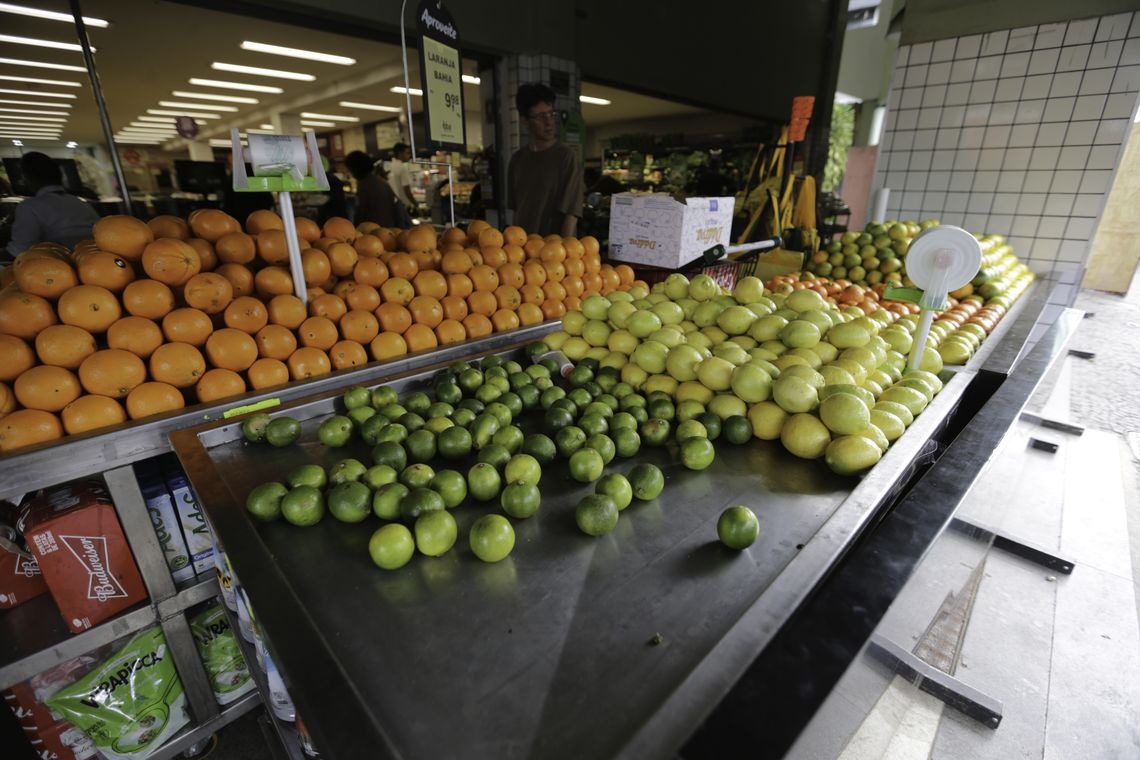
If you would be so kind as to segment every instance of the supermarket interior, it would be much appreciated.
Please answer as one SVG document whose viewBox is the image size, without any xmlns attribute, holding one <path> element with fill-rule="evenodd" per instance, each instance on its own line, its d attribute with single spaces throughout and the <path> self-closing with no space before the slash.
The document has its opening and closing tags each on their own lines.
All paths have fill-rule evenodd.
<svg viewBox="0 0 1140 760">
<path fill-rule="evenodd" d="M 1140 9 L 1135 0 L 834 0 L 741 2 L 719 9 L 592 0 L 363 2 L 356 0 L 24 0 L 0 4 L 0 694 L 0 757 L 21 760 L 480 758 L 1094 759 L 1140 758 L 1140 216 Z"/>
</svg>

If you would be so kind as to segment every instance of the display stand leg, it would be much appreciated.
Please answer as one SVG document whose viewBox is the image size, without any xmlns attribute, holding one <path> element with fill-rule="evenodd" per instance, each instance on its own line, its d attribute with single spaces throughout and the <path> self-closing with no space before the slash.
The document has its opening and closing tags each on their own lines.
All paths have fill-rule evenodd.
<svg viewBox="0 0 1140 760">
<path fill-rule="evenodd" d="M 307 288 L 305 283 L 298 236 L 296 230 L 295 219 L 290 192 L 284 191 L 278 193 L 279 202 L 289 256 L 291 273 L 293 281 L 295 294 L 303 303 L 307 304 Z"/>
<path fill-rule="evenodd" d="M 1024 412 L 1020 415 L 1020 419 L 1032 424 L 1036 424 L 1046 428 L 1052 429 L 1069 434 L 1077 436 L 1083 435 L 1085 428 L 1081 426 L 1045 418 L 1039 415 L 1028 412 Z"/>
<path fill-rule="evenodd" d="M 991 541 L 993 547 L 1035 563 L 1061 574 L 1071 574 L 1075 566 L 1075 562 L 1036 545 L 1004 535 L 993 529 L 955 517 L 950 524 L 951 529 L 978 540 Z"/>
</svg>

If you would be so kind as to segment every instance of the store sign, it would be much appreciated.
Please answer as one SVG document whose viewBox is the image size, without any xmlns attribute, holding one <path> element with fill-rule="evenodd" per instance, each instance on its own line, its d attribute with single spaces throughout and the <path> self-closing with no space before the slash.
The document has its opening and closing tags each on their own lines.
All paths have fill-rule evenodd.
<svg viewBox="0 0 1140 760">
<path fill-rule="evenodd" d="M 456 26 L 441 0 L 421 0 L 417 13 L 417 24 L 421 36 L 420 55 L 421 84 L 428 140 L 432 148 L 464 152 L 466 145 L 462 83 L 462 62 L 459 50 L 459 34 Z"/>
<path fill-rule="evenodd" d="M 199 129 L 197 123 L 192 117 L 186 116 L 180 116 L 175 119 L 175 126 L 179 135 L 187 139 L 194 139 L 199 133 Z"/>
</svg>

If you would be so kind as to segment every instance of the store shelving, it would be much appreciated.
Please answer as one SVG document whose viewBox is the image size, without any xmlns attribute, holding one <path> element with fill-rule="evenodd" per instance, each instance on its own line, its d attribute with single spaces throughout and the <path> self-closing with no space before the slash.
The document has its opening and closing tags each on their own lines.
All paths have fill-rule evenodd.
<svg viewBox="0 0 1140 760">
<path fill-rule="evenodd" d="M 148 760 L 166 760 L 180 756 L 185 750 L 210 736 L 225 726 L 262 704 L 259 691 L 253 691 L 221 710 L 215 718 L 190 727 L 170 740 L 160 748 L 148 756 Z"/>
</svg>

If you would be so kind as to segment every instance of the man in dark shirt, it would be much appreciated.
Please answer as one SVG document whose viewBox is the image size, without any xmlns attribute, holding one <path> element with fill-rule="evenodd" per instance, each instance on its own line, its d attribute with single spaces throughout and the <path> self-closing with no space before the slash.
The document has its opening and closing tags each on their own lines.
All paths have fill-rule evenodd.
<svg viewBox="0 0 1140 760">
<path fill-rule="evenodd" d="M 582 168 L 574 150 L 558 142 L 557 124 L 558 114 L 554 109 L 555 93 L 545 85 L 532 83 L 520 86 L 516 96 L 516 106 L 528 129 L 529 142 L 511 157 L 508 173 L 508 203 L 514 214 L 512 223 L 525 229 L 529 233 L 575 236 L 583 202 L 583 185 Z"/>
<path fill-rule="evenodd" d="M 360 151 L 354 151 L 345 156 L 345 164 L 357 182 L 357 204 L 354 222 L 358 225 L 367 221 L 376 223 L 384 227 L 393 227 L 397 225 L 396 212 L 396 196 L 388 182 L 376 175 L 373 169 L 373 160 L 366 154 Z"/>
<path fill-rule="evenodd" d="M 13 258 L 34 244 L 42 242 L 54 242 L 70 247 L 82 240 L 90 237 L 93 225 L 100 216 L 93 208 L 65 190 L 62 184 L 62 174 L 57 164 L 48 156 L 39 152 L 28 152 L 21 157 L 20 167 L 26 182 L 35 194 L 17 206 L 7 252 Z"/>
</svg>

